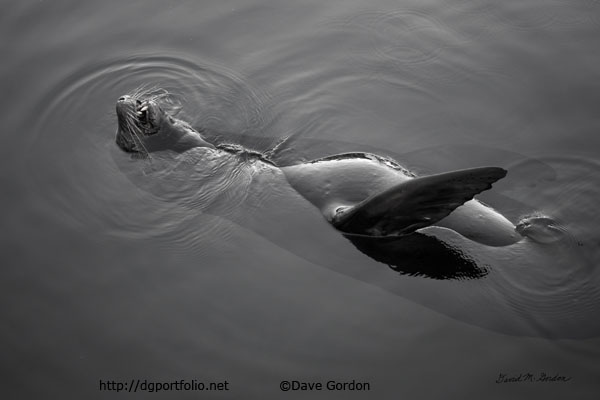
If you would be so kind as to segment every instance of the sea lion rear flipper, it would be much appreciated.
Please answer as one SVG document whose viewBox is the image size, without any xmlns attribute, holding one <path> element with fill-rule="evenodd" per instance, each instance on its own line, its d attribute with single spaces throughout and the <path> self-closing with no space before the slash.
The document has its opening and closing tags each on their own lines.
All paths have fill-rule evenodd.
<svg viewBox="0 0 600 400">
<path fill-rule="evenodd" d="M 506 175 L 507 171 L 498 167 L 480 167 L 416 178 L 404 182 L 372 196 L 353 206 L 335 209 L 330 222 L 338 229 L 344 232 L 378 236 L 406 234 L 435 223 L 448 215 L 455 209 L 471 199 L 477 194 L 490 188 L 492 184 Z"/>
</svg>

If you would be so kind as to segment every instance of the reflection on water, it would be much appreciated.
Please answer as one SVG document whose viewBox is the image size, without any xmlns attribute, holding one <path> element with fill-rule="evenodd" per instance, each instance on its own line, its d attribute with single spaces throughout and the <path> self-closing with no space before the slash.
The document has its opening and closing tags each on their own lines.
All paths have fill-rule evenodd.
<svg viewBox="0 0 600 400">
<path fill-rule="evenodd" d="M 570 365 L 566 374 L 588 376 L 595 341 L 527 341 L 497 334 L 579 339 L 599 337 L 600 284 L 597 200 L 600 196 L 598 64 L 599 2 L 590 0 L 525 1 L 507 4 L 483 0 L 454 0 L 450 2 L 292 2 L 234 1 L 217 2 L 88 2 L 25 2 L 4 4 L 2 22 L 4 106 L 0 174 L 5 214 L 1 236 L 6 263 L 2 281 L 4 330 L 1 338 L 14 349 L 7 356 L 19 394 L 34 392 L 37 398 L 64 391 L 64 381 L 82 378 L 73 388 L 88 398 L 105 397 L 87 384 L 103 376 L 147 375 L 178 378 L 185 370 L 218 380 L 230 375 L 253 393 L 275 395 L 267 388 L 273 375 L 377 375 L 378 391 L 441 397 L 437 389 L 420 387 L 423 355 L 437 342 L 440 355 L 464 364 L 465 376 L 441 375 L 439 388 L 452 384 L 469 386 L 497 376 L 499 363 L 520 368 L 524 358 L 548 370 Z M 402 241 L 343 237 L 291 188 L 278 170 L 234 156 L 212 161 L 197 151 L 178 159 L 135 160 L 116 149 L 114 105 L 118 97 L 143 84 L 161 86 L 180 97 L 182 109 L 177 116 L 206 131 L 210 141 L 239 144 L 263 152 L 281 143 L 274 155 L 281 166 L 343 152 L 367 151 L 393 158 L 420 175 L 486 165 L 503 166 L 510 174 L 480 197 L 514 222 L 536 212 L 558 221 L 561 240 L 547 244 L 527 240 L 503 249 L 480 246 L 450 232 L 431 232 Z M 463 358 L 465 348 L 489 349 L 475 365 Z M 25 384 L 24 376 L 39 378 L 47 393 Z M 399 375 L 398 367 L 412 361 L 416 367 Z M 564 388 L 535 387 L 542 392 Z M 397 377 L 407 377 L 400 390 Z"/>
<path fill-rule="evenodd" d="M 403 274 L 421 276 L 436 279 L 471 279 L 483 277 L 487 274 L 487 270 L 478 266 L 475 261 L 471 259 L 458 248 L 454 248 L 434 237 L 418 233 L 402 237 L 380 238 L 373 238 L 362 236 L 345 235 L 359 250 L 375 260 L 388 265 L 393 270 Z"/>
</svg>

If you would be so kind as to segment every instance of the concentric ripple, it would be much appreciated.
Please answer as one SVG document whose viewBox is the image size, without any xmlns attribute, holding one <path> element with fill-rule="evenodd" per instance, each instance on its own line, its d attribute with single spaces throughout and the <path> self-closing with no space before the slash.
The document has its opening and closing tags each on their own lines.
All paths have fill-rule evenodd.
<svg viewBox="0 0 600 400">
<path fill-rule="evenodd" d="M 518 313 L 524 317 L 542 335 L 559 332 L 569 337 L 588 337 L 600 333 L 600 322 L 591 316 L 600 313 L 600 245 L 600 239 L 596 233 L 600 218 L 597 212 L 597 200 L 600 196 L 600 164 L 596 160 L 579 157 L 549 156 L 538 159 L 551 167 L 558 173 L 554 180 L 543 182 L 527 191 L 523 185 L 521 192 L 510 193 L 520 201 L 537 205 L 540 215 L 552 220 L 557 230 L 550 243 L 536 243 L 525 241 L 514 248 L 511 253 L 506 253 L 501 261 L 504 266 L 495 276 L 493 289 Z"/>
<path fill-rule="evenodd" d="M 114 143 L 116 127 L 115 103 L 120 96 L 144 85 L 158 86 L 176 95 L 183 109 L 179 116 L 192 124 L 223 132 L 233 131 L 248 135 L 260 129 L 269 114 L 263 108 L 265 96 L 249 87 L 240 76 L 220 66 L 192 59 L 188 55 L 174 54 L 159 56 L 152 54 L 138 54 L 106 61 L 84 67 L 57 83 L 33 108 L 37 121 L 25 144 L 29 181 L 27 185 L 35 209 L 56 219 L 58 223 L 78 229 L 91 229 L 122 237 L 140 239 L 168 234 L 182 235 L 181 225 L 190 224 L 190 219 L 199 218 L 178 202 L 171 202 L 136 187 L 125 174 L 130 170 L 139 170 L 139 165 L 156 170 L 161 161 L 130 160 L 129 156 L 119 151 Z M 219 231 L 219 227 L 213 223 L 205 225 L 204 232 Z M 218 183 L 225 187 L 237 185 L 224 178 Z M 183 233 L 182 242 L 191 242 L 192 238 Z M 39 159 L 46 160 L 45 168 L 39 168 Z M 228 178 L 235 180 L 237 176 L 233 175 Z"/>
</svg>

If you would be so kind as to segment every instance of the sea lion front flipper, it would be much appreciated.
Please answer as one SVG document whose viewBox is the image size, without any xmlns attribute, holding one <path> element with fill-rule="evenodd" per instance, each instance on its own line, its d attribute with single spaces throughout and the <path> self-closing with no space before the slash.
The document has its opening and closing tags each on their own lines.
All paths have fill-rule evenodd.
<svg viewBox="0 0 600 400">
<path fill-rule="evenodd" d="M 353 206 L 337 208 L 331 218 L 331 222 L 335 227 L 343 232 L 379 236 L 408 234 L 416 230 L 433 224 L 450 214 L 455 209 L 471 199 L 477 194 L 490 188 L 492 184 L 506 175 L 507 171 L 498 167 L 482 167 L 456 171 L 411 179 L 372 196 Z"/>
</svg>

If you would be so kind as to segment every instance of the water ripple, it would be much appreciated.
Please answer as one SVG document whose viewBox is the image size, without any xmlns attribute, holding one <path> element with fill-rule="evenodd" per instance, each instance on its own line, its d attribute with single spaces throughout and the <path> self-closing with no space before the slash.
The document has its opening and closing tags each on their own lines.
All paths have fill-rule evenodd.
<svg viewBox="0 0 600 400">
<path fill-rule="evenodd" d="M 56 219 L 56 223 L 78 229 L 95 229 L 110 235 L 130 239 L 141 240 L 150 237 L 182 236 L 173 242 L 191 243 L 194 230 L 186 227 L 196 216 L 180 203 L 136 188 L 123 172 L 139 170 L 139 165 L 145 165 L 142 173 L 148 176 L 159 173 L 161 161 L 153 160 L 150 164 L 141 160 L 132 160 L 113 145 L 116 126 L 114 107 L 117 97 L 141 85 L 157 85 L 179 96 L 183 107 L 182 118 L 197 125 L 226 132 L 230 130 L 242 135 L 251 135 L 261 129 L 269 115 L 263 105 L 267 96 L 248 86 L 240 76 L 221 66 L 195 60 L 186 55 L 165 53 L 169 55 L 137 54 L 103 61 L 83 67 L 54 85 L 32 108 L 38 118 L 33 130 L 27 137 L 25 143 L 26 162 L 28 166 L 28 193 L 33 208 Z M 206 193 L 225 193 L 229 198 L 224 203 L 234 207 L 244 201 L 242 197 L 236 199 L 229 187 L 238 185 L 247 177 L 234 174 L 213 182 L 215 186 L 193 198 L 199 203 L 206 199 Z M 204 235 L 223 234 L 223 229 L 211 215 L 213 223 L 205 224 Z M 46 168 L 39 168 L 39 159 L 45 160 Z M 187 196 L 199 194 L 196 186 Z M 172 171 L 177 166 L 170 166 L 161 172 Z M 172 195 L 177 196 L 182 190 L 174 190 Z"/>
<path fill-rule="evenodd" d="M 549 244 L 535 244 L 527 241 L 518 245 L 510 255 L 512 260 L 520 260 L 517 264 L 506 259 L 506 266 L 495 275 L 496 290 L 501 293 L 513 310 L 526 317 L 542 335 L 563 330 L 570 325 L 576 329 L 568 335 L 573 337 L 593 335 L 599 330 L 598 322 L 589 316 L 599 313 L 600 295 L 600 271 L 597 267 L 600 263 L 599 239 L 596 232 L 600 219 L 597 212 L 597 200 L 600 196 L 600 161 L 581 157 L 543 156 L 538 160 L 554 168 L 557 175 L 552 180 L 539 182 L 535 187 L 522 186 L 520 191 L 510 194 L 520 201 L 536 205 L 541 212 L 559 221 L 565 233 L 563 240 Z M 512 167 L 522 167 L 519 162 Z"/>
</svg>

